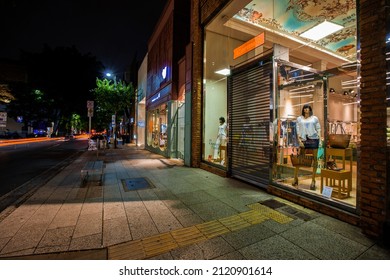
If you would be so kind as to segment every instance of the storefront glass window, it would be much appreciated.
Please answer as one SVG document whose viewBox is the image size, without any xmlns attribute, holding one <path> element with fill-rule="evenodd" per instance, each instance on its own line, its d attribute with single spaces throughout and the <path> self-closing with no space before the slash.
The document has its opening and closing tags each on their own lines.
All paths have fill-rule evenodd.
<svg viewBox="0 0 390 280">
<path fill-rule="evenodd" d="M 224 167 L 226 166 L 226 148 L 228 131 L 227 110 L 227 76 L 230 74 L 228 58 L 221 54 L 221 50 L 226 50 L 226 45 L 228 45 L 228 38 L 219 34 L 206 31 L 205 48 L 205 67 L 204 69 L 205 75 L 203 87 L 204 91 L 203 100 L 203 146 L 202 154 L 205 161 Z"/>
<path fill-rule="evenodd" d="M 276 117 L 273 123 L 274 151 L 273 179 L 275 183 L 304 192 L 325 197 L 337 201 L 356 206 L 357 152 L 357 144 L 359 140 L 359 79 L 357 73 L 356 63 L 347 64 L 337 69 L 325 71 L 320 71 L 288 62 L 278 60 L 275 64 L 277 68 L 277 90 L 275 98 Z"/>
<path fill-rule="evenodd" d="M 157 148 L 163 151 L 167 148 L 167 114 L 168 112 L 166 103 L 156 109 L 148 111 L 147 116 L 148 125 L 147 128 L 147 144 L 153 148 Z"/>
<path fill-rule="evenodd" d="M 331 0 L 316 1 L 314 6 L 306 1 L 274 0 L 245 1 L 241 7 L 235 0 L 228 5 L 206 26 L 204 34 L 203 127 L 203 138 L 202 159 L 210 163 L 229 168 L 230 173 L 245 176 L 252 181 L 288 188 L 307 195 L 325 198 L 337 204 L 355 207 L 357 198 L 357 149 L 359 141 L 359 90 L 360 82 L 357 61 L 357 45 L 356 1 L 346 1 L 336 4 Z M 253 158 L 245 157 L 246 165 L 239 159 L 243 153 L 234 154 L 234 145 L 240 144 L 239 135 L 235 135 L 234 126 L 240 121 L 244 122 L 249 113 L 253 113 L 255 118 L 250 117 L 257 143 L 251 150 Z M 229 140 L 227 154 L 219 135 L 224 130 Z M 267 56 L 273 55 L 274 63 L 267 69 Z M 320 31 L 312 31 L 330 22 L 332 26 Z M 308 144 L 310 138 L 314 144 L 303 149 L 304 141 Z M 269 128 L 269 135 L 263 132 L 264 127 Z"/>
</svg>

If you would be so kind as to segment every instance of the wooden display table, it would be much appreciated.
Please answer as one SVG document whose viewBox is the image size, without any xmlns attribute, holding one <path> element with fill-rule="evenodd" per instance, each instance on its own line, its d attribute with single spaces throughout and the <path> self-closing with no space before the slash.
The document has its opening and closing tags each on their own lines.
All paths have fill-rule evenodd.
<svg viewBox="0 0 390 280">
<path fill-rule="evenodd" d="M 350 196 L 350 193 L 352 189 L 352 173 L 351 171 L 343 170 L 337 171 L 326 169 L 321 169 L 321 186 L 320 190 L 322 194 L 323 189 L 323 185 L 328 186 L 333 188 L 332 195 L 337 193 L 337 198 L 341 199 L 342 198 L 346 198 Z M 324 184 L 324 180 L 325 178 L 325 182 Z"/>
<path fill-rule="evenodd" d="M 335 157 L 341 157 L 342 163 L 342 170 L 337 171 L 328 169 L 321 169 L 321 192 L 322 194 L 323 186 L 325 185 L 333 188 L 332 196 L 333 195 L 340 199 L 349 197 L 352 189 L 352 149 L 350 148 L 343 149 L 333 148 L 326 148 L 326 156 L 328 161 L 330 156 Z M 346 170 L 346 158 L 349 158 L 349 166 L 348 170 Z"/>
</svg>

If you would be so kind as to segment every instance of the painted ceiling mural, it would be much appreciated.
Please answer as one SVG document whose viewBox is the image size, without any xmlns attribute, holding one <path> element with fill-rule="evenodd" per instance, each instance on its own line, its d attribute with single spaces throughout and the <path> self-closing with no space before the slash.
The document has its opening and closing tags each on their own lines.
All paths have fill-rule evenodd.
<svg viewBox="0 0 390 280">
<path fill-rule="evenodd" d="M 248 5 L 235 15 L 235 18 L 267 29 L 275 29 L 295 38 L 318 45 L 345 57 L 353 60 L 356 56 L 356 0 L 253 0 Z M 344 26 L 344 28 L 318 41 L 313 42 L 298 35 L 326 20 Z"/>
</svg>

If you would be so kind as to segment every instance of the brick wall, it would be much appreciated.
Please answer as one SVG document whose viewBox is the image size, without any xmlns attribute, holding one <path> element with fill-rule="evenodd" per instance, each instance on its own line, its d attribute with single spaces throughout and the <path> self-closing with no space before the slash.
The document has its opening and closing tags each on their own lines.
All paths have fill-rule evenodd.
<svg viewBox="0 0 390 280">
<path fill-rule="evenodd" d="M 373 236 L 379 236 L 383 235 L 383 228 L 388 215 L 387 206 L 389 200 L 388 193 L 388 188 L 386 182 L 386 167 L 387 163 L 386 152 L 386 72 L 385 51 L 386 19 L 385 2 L 389 2 L 382 0 L 360 0 L 360 20 L 361 66 L 361 131 L 360 154 L 360 172 L 358 178 L 361 192 L 360 193 L 361 226 L 364 233 Z"/>
<path fill-rule="evenodd" d="M 200 9 L 199 11 L 200 5 L 199 0 L 192 0 L 191 40 L 193 45 L 192 52 L 193 50 L 192 75 L 192 85 L 191 104 L 192 108 L 191 125 L 191 161 L 190 165 L 193 167 L 199 167 L 201 158 L 201 142 L 202 144 L 201 133 L 202 107 L 201 107 L 202 69 L 202 32 L 200 22 Z"/>
</svg>

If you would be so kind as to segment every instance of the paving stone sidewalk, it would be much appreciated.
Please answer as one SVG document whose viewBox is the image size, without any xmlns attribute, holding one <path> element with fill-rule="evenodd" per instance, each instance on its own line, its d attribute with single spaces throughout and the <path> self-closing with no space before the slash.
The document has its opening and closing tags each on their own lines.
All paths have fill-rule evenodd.
<svg viewBox="0 0 390 280">
<path fill-rule="evenodd" d="M 185 167 L 180 160 L 167 159 L 129 144 L 114 149 L 87 151 L 40 188 L 36 190 L 20 205 L 7 213 L 0 223 L 0 259 L 192 259 L 339 259 L 343 260 L 362 259 L 390 260 L 390 251 L 362 234 L 359 228 L 302 207 L 271 195 L 261 189 L 231 178 L 224 178 L 200 169 Z M 104 177 L 101 185 L 91 176 L 86 184 L 81 184 L 81 170 L 87 161 L 104 160 Z"/>
</svg>

